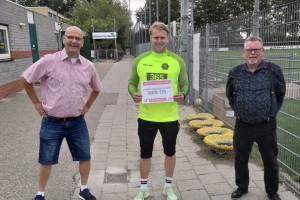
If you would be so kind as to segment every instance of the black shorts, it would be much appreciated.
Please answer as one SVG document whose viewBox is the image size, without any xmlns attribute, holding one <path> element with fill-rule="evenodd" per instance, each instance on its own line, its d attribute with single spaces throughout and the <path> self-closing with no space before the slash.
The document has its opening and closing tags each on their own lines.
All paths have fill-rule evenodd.
<svg viewBox="0 0 300 200">
<path fill-rule="evenodd" d="M 158 130 L 160 131 L 162 138 L 162 142 L 164 150 L 164 154 L 168 156 L 172 156 L 175 154 L 176 150 L 176 141 L 177 137 L 180 127 L 178 120 L 170 122 L 154 122 L 143 120 L 139 118 L 138 121 L 138 133 L 140 142 L 140 146 L 141 158 L 145 158 L 144 159 L 153 157 L 152 156 L 153 146 L 156 135 Z"/>
</svg>

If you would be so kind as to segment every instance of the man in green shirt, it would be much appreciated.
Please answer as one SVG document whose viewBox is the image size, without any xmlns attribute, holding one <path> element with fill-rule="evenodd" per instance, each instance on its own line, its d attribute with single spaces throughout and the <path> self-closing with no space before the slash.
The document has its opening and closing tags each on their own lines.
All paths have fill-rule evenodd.
<svg viewBox="0 0 300 200">
<path fill-rule="evenodd" d="M 141 186 L 139 191 L 134 200 L 143 200 L 150 195 L 147 184 L 151 165 L 151 160 L 153 148 L 153 145 L 158 129 L 161 134 L 165 157 L 165 172 L 166 180 L 163 192 L 167 197 L 168 200 L 177 200 L 177 197 L 174 193 L 171 185 L 173 177 L 176 160 L 175 152 L 176 154 L 176 141 L 180 126 L 178 120 L 178 102 L 183 101 L 188 92 L 189 85 L 186 70 L 185 62 L 177 55 L 167 50 L 168 36 L 168 27 L 163 23 L 159 22 L 155 22 L 149 29 L 152 50 L 149 51 L 142 54 L 135 59 L 132 65 L 132 70 L 129 82 L 128 89 L 135 103 L 139 103 L 138 129 L 138 133 L 140 141 L 140 166 Z M 162 102 L 151 102 L 142 101 L 143 97 L 141 86 L 141 82 L 152 83 L 163 80 L 168 81 L 171 83 L 173 91 L 173 96 L 166 101 Z M 153 93 L 158 93 L 154 89 Z M 151 95 L 148 91 L 149 99 Z"/>
</svg>

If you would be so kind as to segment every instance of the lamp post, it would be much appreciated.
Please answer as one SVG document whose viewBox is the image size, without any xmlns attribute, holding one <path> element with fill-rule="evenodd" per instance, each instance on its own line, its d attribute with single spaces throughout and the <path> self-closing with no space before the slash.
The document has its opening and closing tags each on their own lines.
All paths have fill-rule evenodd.
<svg viewBox="0 0 300 200">
<path fill-rule="evenodd" d="M 116 37 L 115 40 L 115 59 L 117 60 L 118 59 L 118 55 L 117 44 Z M 115 25 L 115 17 L 114 20 L 114 32 L 116 32 Z M 117 33 L 116 36 L 117 38 Z"/>
<path fill-rule="evenodd" d="M 95 39 L 93 38 L 93 39 L 94 53 L 94 59 L 96 59 L 96 50 L 95 43 Z M 92 20 L 92 38 L 93 36 L 94 30 L 93 18 Z"/>
</svg>

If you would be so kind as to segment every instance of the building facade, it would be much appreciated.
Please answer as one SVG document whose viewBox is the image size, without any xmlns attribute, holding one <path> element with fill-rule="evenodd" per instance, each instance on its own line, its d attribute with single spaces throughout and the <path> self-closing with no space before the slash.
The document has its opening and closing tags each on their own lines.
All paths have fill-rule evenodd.
<svg viewBox="0 0 300 200">
<path fill-rule="evenodd" d="M 23 89 L 20 79 L 22 72 L 41 57 L 46 54 L 53 53 L 61 49 L 61 32 L 66 30 L 66 28 L 70 26 L 57 20 L 41 14 L 30 9 L 15 3 L 8 0 L 0 0 L 0 76 L 0 98 L 4 97 Z"/>
</svg>

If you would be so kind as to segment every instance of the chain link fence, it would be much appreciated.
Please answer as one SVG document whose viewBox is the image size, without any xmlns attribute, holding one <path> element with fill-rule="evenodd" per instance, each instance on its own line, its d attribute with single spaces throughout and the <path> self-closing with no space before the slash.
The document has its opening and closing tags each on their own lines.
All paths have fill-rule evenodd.
<svg viewBox="0 0 300 200">
<path fill-rule="evenodd" d="M 187 64 L 189 75 L 193 89 L 190 92 L 188 103 L 193 103 L 197 99 L 201 99 L 202 104 L 197 106 L 203 110 L 211 113 L 224 122 L 227 127 L 233 128 L 235 123 L 235 119 L 230 113 L 231 109 L 225 95 L 225 87 L 229 70 L 234 67 L 245 62 L 242 53 L 244 40 L 250 35 L 257 34 L 264 40 L 264 60 L 273 62 L 281 66 L 286 82 L 286 96 L 282 107 L 277 116 L 278 123 L 277 128 L 279 153 L 278 156 L 282 181 L 292 189 L 296 193 L 300 196 L 300 84 L 300 1 L 287 4 L 262 11 L 257 11 L 225 21 L 213 24 L 209 24 L 190 34 L 188 43 L 192 48 L 188 50 L 190 57 Z M 151 45 L 147 39 L 149 36 L 146 28 L 136 24 L 131 35 L 131 54 L 137 56 L 146 51 L 151 50 Z M 177 30 L 177 35 L 172 35 L 169 39 L 169 44 L 168 49 L 180 55 L 180 30 Z M 172 25 L 171 29 L 180 27 Z"/>
</svg>

